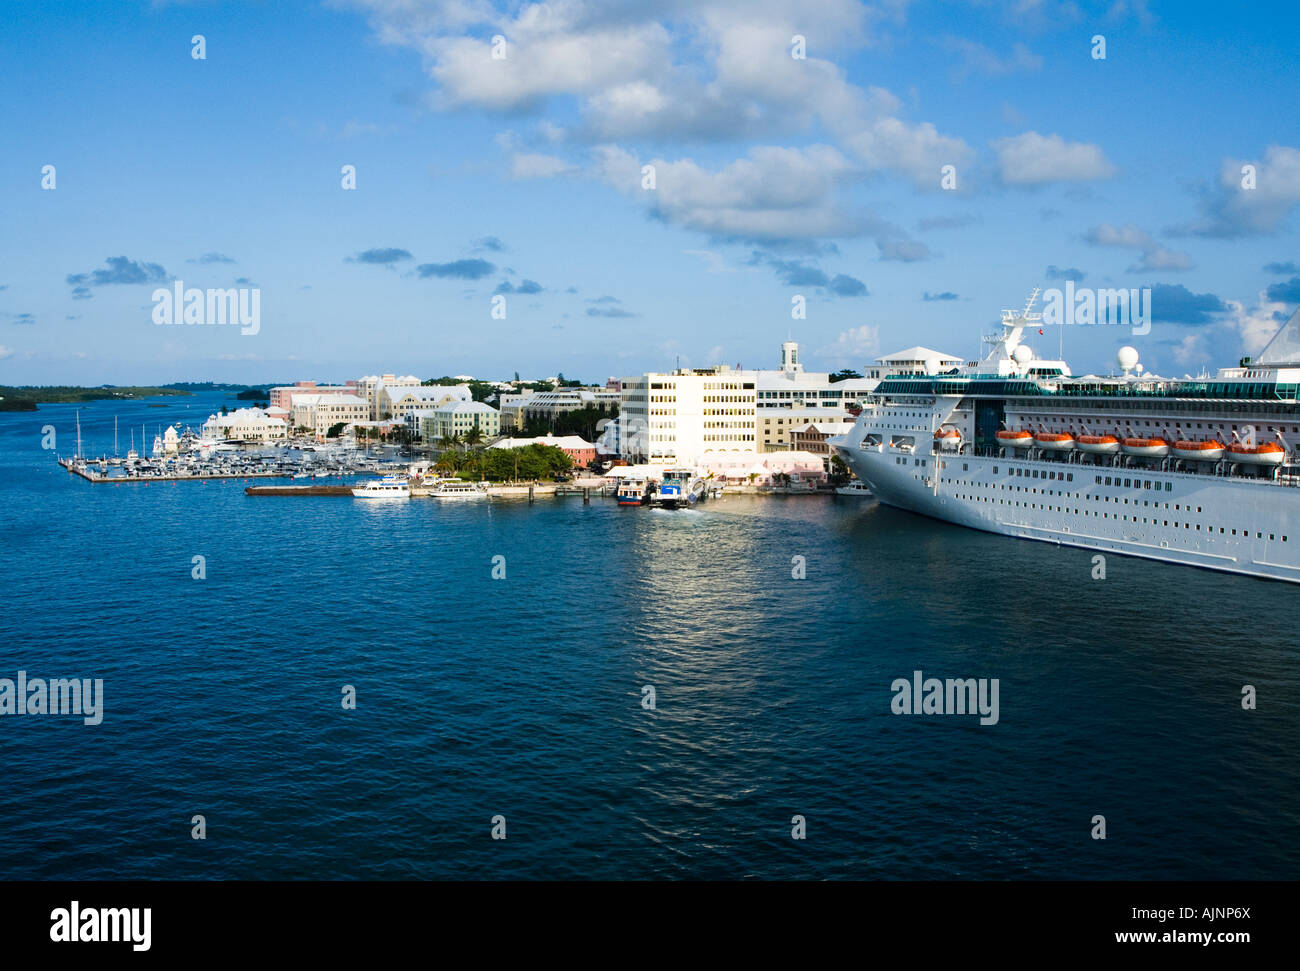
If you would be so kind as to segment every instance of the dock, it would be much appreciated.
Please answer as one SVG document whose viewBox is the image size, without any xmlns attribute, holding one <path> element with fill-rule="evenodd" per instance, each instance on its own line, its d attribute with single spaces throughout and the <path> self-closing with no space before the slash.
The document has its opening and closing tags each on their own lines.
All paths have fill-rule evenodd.
<svg viewBox="0 0 1300 971">
<path fill-rule="evenodd" d="M 330 486 L 251 486 L 245 489 L 246 495 L 255 496 L 352 496 L 352 486 Z"/>
<path fill-rule="evenodd" d="M 185 475 L 136 475 L 110 476 L 98 473 L 83 465 L 80 466 L 70 460 L 59 459 L 59 464 L 63 466 L 71 473 L 93 483 L 137 483 L 243 479 L 266 478 L 288 478 L 292 473 L 279 472 L 198 473 Z"/>
</svg>

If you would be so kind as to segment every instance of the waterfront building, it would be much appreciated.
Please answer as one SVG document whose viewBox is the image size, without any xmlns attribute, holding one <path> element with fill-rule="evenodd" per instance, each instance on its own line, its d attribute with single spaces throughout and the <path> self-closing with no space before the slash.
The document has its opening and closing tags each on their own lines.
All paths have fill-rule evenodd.
<svg viewBox="0 0 1300 971">
<path fill-rule="evenodd" d="M 556 447 L 568 454 L 576 467 L 587 467 L 595 461 L 597 452 L 596 445 L 586 441 L 579 436 L 554 436 L 546 435 L 532 438 L 502 438 L 491 444 L 491 448 L 520 448 L 535 444 Z"/>
<path fill-rule="evenodd" d="M 782 477 L 788 477 L 788 484 L 793 487 L 813 489 L 827 478 L 822 457 L 810 453 L 790 451 L 768 454 L 757 454 L 747 451 L 716 451 L 705 454 L 699 468 L 708 480 L 719 484 L 748 485 L 767 487 L 785 483 Z"/>
<path fill-rule="evenodd" d="M 832 450 L 826 441 L 833 436 L 848 434 L 854 426 L 856 420 L 850 419 L 812 422 L 790 430 L 790 450 L 801 451 L 820 456 L 828 469 Z"/>
<path fill-rule="evenodd" d="M 330 428 L 342 421 L 346 425 L 367 420 L 370 412 L 366 400 L 356 395 L 345 395 L 325 394 L 321 395 L 295 394 L 292 398 L 290 421 L 292 428 L 307 428 L 319 440 L 323 440 Z"/>
<path fill-rule="evenodd" d="M 502 433 L 508 433 L 522 430 L 524 426 L 524 421 L 522 413 L 524 402 L 536 393 L 530 389 L 519 393 L 500 393 L 497 398 Z"/>
<path fill-rule="evenodd" d="M 830 372 L 810 372 L 803 370 L 796 341 L 783 342 L 779 370 L 736 370 L 724 365 L 703 369 L 680 369 L 667 373 L 649 373 L 621 380 L 621 415 L 616 427 L 605 426 L 599 444 L 602 454 L 617 454 L 631 462 L 671 462 L 698 464 L 703 453 L 722 450 L 777 452 L 790 448 L 789 430 L 818 421 L 836 421 L 849 417 L 849 408 L 868 400 L 879 379 L 859 378 L 832 381 Z"/>
<path fill-rule="evenodd" d="M 619 422 L 621 455 L 631 463 L 657 463 L 698 466 L 706 451 L 729 450 L 756 452 L 755 397 L 755 372 L 733 370 L 727 365 L 698 369 L 682 368 L 669 372 L 653 372 L 623 379 Z"/>
<path fill-rule="evenodd" d="M 759 408 L 757 412 L 759 452 L 776 452 L 800 447 L 794 444 L 792 436 L 796 429 L 804 428 L 813 423 L 838 423 L 848 420 L 851 425 L 851 416 L 843 408 L 806 406 L 790 409 L 770 409 Z"/>
<path fill-rule="evenodd" d="M 368 375 L 356 381 L 356 394 L 364 399 L 368 405 L 368 416 L 370 420 L 379 420 L 385 417 L 382 408 L 384 402 L 382 392 L 403 388 L 413 388 L 421 385 L 420 380 L 413 375 L 397 376 L 391 373 L 385 373 L 381 375 Z"/>
<path fill-rule="evenodd" d="M 444 438 L 466 435 L 472 429 L 476 429 L 485 441 L 495 438 L 500 434 L 499 414 L 494 408 L 482 402 L 466 401 L 452 401 L 436 408 L 421 411 L 418 416 L 420 437 L 427 443 L 435 443 Z"/>
<path fill-rule="evenodd" d="M 335 394 L 354 395 L 358 393 L 356 381 L 349 381 L 342 385 L 317 385 L 315 381 L 300 381 L 290 386 L 279 386 L 270 388 L 268 403 L 270 407 L 284 409 L 287 413 L 292 404 L 292 394 Z"/>
<path fill-rule="evenodd" d="M 201 428 L 202 439 L 217 441 L 266 442 L 282 440 L 286 437 L 287 425 L 282 417 L 270 415 L 266 410 L 249 407 L 235 410 L 226 414 L 212 414 Z"/>
<path fill-rule="evenodd" d="M 451 402 L 472 401 L 473 397 L 467 385 L 447 386 L 435 385 L 421 386 L 414 387 L 402 386 L 392 387 L 384 386 L 379 389 L 381 413 L 391 420 L 405 424 L 418 434 L 418 413 L 425 412 Z"/>
</svg>

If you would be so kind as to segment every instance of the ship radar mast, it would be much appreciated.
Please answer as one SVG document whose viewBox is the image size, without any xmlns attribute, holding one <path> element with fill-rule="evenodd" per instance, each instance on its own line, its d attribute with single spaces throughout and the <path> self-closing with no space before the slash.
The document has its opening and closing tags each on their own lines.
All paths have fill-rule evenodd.
<svg viewBox="0 0 1300 971">
<path fill-rule="evenodd" d="M 1017 360 L 1013 353 L 1021 346 L 1020 338 L 1026 326 L 1039 326 L 1042 322 L 1044 315 L 1040 312 L 1033 312 L 1033 308 L 1041 292 L 1041 287 L 1035 287 L 1029 296 L 1022 310 L 1005 309 L 1001 311 L 1002 333 L 986 336 L 983 340 L 993 346 L 984 360 L 998 366 L 999 373 L 1007 373 L 1014 370 Z"/>
</svg>

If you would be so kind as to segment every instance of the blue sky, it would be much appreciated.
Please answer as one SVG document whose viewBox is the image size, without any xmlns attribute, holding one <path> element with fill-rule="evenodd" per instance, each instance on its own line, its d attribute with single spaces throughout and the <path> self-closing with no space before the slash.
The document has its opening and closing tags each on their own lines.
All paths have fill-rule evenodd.
<svg viewBox="0 0 1300 971">
<path fill-rule="evenodd" d="M 1119 344 L 1135 343 L 1149 368 L 1174 375 L 1229 363 L 1256 350 L 1300 301 L 1300 120 L 1295 112 L 1300 14 L 1293 4 L 1244 9 L 1222 4 L 1026 0 L 940 3 L 748 0 L 492 3 L 487 0 L 336 0 L 326 3 L 0 3 L 0 132 L 0 384 L 339 379 L 381 371 L 604 378 L 682 363 L 775 366 L 781 340 L 799 340 L 807 367 L 863 366 L 873 356 L 916 343 L 971 357 L 1003 307 L 1020 307 L 1032 286 L 1153 287 L 1154 325 L 1143 338 L 1119 328 L 1066 328 L 1064 348 L 1076 371 L 1107 369 Z M 261 329 L 155 326 L 150 294 L 179 278 L 188 287 L 256 286 L 261 292 Z M 341 189 L 341 166 L 356 165 L 357 189 Z M 793 295 L 807 297 L 807 319 L 791 320 Z M 491 319 L 493 294 L 505 294 L 506 320 Z M 942 166 L 955 166 L 956 190 L 941 188 Z M 506 37 L 505 60 L 490 57 L 493 36 Z M 194 34 L 205 37 L 206 60 L 190 56 Z M 55 165 L 56 189 L 41 188 L 44 165 Z M 791 57 L 793 35 L 806 37 L 806 58 Z M 1245 164 L 1255 166 L 1255 189 L 1240 187 Z M 655 189 L 641 187 L 645 164 L 655 166 Z M 1096 34 L 1105 36 L 1106 59 L 1092 57 Z M 1049 330 L 1039 349 L 1054 353 L 1059 335 Z"/>
</svg>

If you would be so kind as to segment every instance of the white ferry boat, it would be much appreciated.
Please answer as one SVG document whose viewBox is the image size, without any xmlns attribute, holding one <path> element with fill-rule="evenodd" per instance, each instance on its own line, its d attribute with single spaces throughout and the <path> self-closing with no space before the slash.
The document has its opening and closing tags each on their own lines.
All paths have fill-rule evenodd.
<svg viewBox="0 0 1300 971">
<path fill-rule="evenodd" d="M 1300 583 L 1300 311 L 1292 315 L 1255 360 L 1219 370 L 1215 378 L 1173 380 L 1143 374 L 1134 348 L 1121 348 L 1118 357 L 1122 377 L 1073 376 L 1064 361 L 1038 360 L 1021 339 L 1024 328 L 1042 319 L 1032 311 L 1037 289 L 1021 312 L 1004 311 L 1001 334 L 985 339 L 994 346 L 983 360 L 934 375 L 888 375 L 881 381 L 852 431 L 829 442 L 882 503 L 951 522 L 1004 535 Z"/>
<path fill-rule="evenodd" d="M 401 476 L 386 476 L 380 479 L 363 483 L 351 490 L 353 497 L 373 499 L 405 499 L 410 497 L 410 489 L 408 480 Z"/>
<path fill-rule="evenodd" d="M 657 490 L 649 496 L 649 505 L 672 509 L 693 505 L 704 497 L 705 485 L 703 478 L 694 470 L 689 468 L 671 468 L 665 470 L 662 481 Z"/>
<path fill-rule="evenodd" d="M 477 484 L 457 479 L 450 479 L 439 482 L 431 491 L 430 495 L 434 498 L 446 500 L 476 500 L 489 498 L 487 492 Z"/>
</svg>

